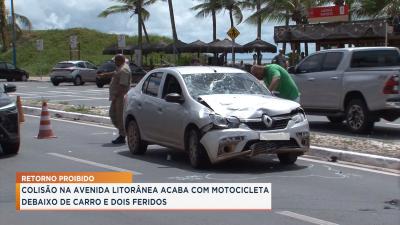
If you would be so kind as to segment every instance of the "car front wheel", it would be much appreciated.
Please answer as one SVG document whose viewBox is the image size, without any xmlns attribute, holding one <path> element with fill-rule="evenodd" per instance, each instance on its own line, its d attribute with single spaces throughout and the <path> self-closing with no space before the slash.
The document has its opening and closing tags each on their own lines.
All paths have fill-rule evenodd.
<svg viewBox="0 0 400 225">
<path fill-rule="evenodd" d="M 210 162 L 206 151 L 203 146 L 200 142 L 200 138 L 199 133 L 196 129 L 193 128 L 188 131 L 187 138 L 187 150 L 188 152 L 191 165 L 195 168 L 202 168 L 206 167 L 210 165 Z"/>
<path fill-rule="evenodd" d="M 19 140 L 18 142 L 14 143 L 5 143 L 1 144 L 2 149 L 4 154 L 17 154 L 19 150 L 20 144 Z"/>
<path fill-rule="evenodd" d="M 139 129 L 137 124 L 135 120 L 134 121 L 133 119 L 129 121 L 127 127 L 127 134 L 128 146 L 131 153 L 135 155 L 141 155 L 145 153 L 147 149 L 147 144 L 145 141 L 141 140 L 141 137 Z"/>
<path fill-rule="evenodd" d="M 26 82 L 28 80 L 27 75 L 23 74 L 20 79 L 21 81 Z"/>
<path fill-rule="evenodd" d="M 51 81 L 54 86 L 58 86 L 59 84 L 59 82 L 55 81 Z"/>
<path fill-rule="evenodd" d="M 287 165 L 291 165 L 295 163 L 297 159 L 298 155 L 294 153 L 279 153 L 281 154 L 277 154 L 279 160 L 281 164 Z"/>
<path fill-rule="evenodd" d="M 82 79 L 80 76 L 76 76 L 73 83 L 74 83 L 75 86 L 82 85 L 83 84 Z"/>
<path fill-rule="evenodd" d="M 363 100 L 359 99 L 354 99 L 349 102 L 349 103 L 346 108 L 346 119 L 347 125 L 352 132 L 357 133 L 369 133 L 372 129 L 374 125 L 374 120 L 369 111 L 366 105 Z"/>
</svg>

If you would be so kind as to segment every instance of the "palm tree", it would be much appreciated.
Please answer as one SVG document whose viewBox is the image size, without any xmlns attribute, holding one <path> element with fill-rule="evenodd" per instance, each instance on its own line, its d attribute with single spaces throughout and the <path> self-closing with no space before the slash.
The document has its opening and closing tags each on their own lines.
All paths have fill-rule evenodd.
<svg viewBox="0 0 400 225">
<path fill-rule="evenodd" d="M 201 3 L 191 8 L 191 10 L 198 11 L 198 12 L 196 15 L 196 17 L 203 18 L 208 17 L 211 13 L 212 18 L 213 28 L 213 41 L 216 41 L 217 37 L 216 36 L 216 15 L 222 8 L 221 1 L 219 0 L 203 0 L 203 3 Z"/>
<path fill-rule="evenodd" d="M 137 14 L 138 10 L 137 6 L 140 1 L 141 4 L 141 16 L 140 14 L 141 19 L 140 21 L 143 32 L 145 33 L 146 41 L 148 43 L 150 42 L 144 21 L 148 20 L 149 16 L 150 18 L 150 13 L 144 7 L 152 4 L 156 2 L 156 0 L 125 0 L 114 0 L 123 4 L 121 5 L 114 5 L 109 7 L 103 11 L 97 16 L 100 17 L 106 17 L 112 14 L 123 13 L 131 13 L 130 17 L 132 17 L 136 14 Z"/>
<path fill-rule="evenodd" d="M 0 0 L 0 30 L 2 42 L 2 50 L 3 52 L 7 51 L 10 39 L 9 36 L 12 33 L 13 25 L 12 21 L 9 21 L 6 19 L 11 18 L 5 6 L 4 1 L 5 0 Z M 32 28 L 32 24 L 30 20 L 27 17 L 20 14 L 14 13 L 15 17 L 15 24 L 16 32 L 18 36 L 17 37 L 21 34 L 23 30 L 28 30 L 29 32 Z"/>
<path fill-rule="evenodd" d="M 229 12 L 229 15 L 231 27 L 234 27 L 234 19 L 236 20 L 236 24 L 240 24 L 241 23 L 243 19 L 243 15 L 241 10 L 242 4 L 244 2 L 240 2 L 236 0 L 221 0 L 222 7 L 226 10 L 230 11 Z"/>
<path fill-rule="evenodd" d="M 176 45 L 178 39 L 175 23 L 173 7 L 172 0 L 167 0 L 168 2 L 169 12 L 170 16 L 171 24 L 172 31 L 174 44 Z"/>
</svg>

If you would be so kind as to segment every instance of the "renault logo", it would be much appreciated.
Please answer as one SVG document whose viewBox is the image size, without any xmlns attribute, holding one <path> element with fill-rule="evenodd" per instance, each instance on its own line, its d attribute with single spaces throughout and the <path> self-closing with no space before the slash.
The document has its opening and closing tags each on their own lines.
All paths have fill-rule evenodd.
<svg viewBox="0 0 400 225">
<path fill-rule="evenodd" d="M 272 127 L 273 122 L 272 118 L 267 115 L 263 115 L 262 119 L 263 119 L 264 124 L 269 128 Z"/>
</svg>

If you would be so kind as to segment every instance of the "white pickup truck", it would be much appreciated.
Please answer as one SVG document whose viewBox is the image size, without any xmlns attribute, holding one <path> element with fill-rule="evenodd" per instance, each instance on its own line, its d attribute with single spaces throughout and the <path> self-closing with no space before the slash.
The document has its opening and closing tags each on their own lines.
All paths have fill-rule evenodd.
<svg viewBox="0 0 400 225">
<path fill-rule="evenodd" d="M 400 52 L 398 48 L 390 47 L 364 47 L 360 48 L 350 48 L 326 50 L 317 52 L 307 57 L 303 60 L 295 67 L 288 68 L 301 92 L 301 104 L 308 114 L 321 115 L 327 116 L 330 121 L 336 123 L 342 123 L 345 119 L 350 131 L 357 133 L 367 133 L 371 131 L 375 123 L 382 118 L 389 121 L 393 121 L 400 117 L 400 94 L 399 90 L 400 66 Z"/>
</svg>

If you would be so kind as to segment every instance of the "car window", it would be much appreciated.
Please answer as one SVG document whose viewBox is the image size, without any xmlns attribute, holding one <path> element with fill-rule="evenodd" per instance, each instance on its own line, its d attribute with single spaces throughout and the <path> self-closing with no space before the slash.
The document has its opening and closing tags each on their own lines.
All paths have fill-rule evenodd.
<svg viewBox="0 0 400 225">
<path fill-rule="evenodd" d="M 351 63 L 351 67 L 354 68 L 373 67 L 394 66 L 400 66 L 400 56 L 398 51 L 396 50 L 371 50 L 367 51 L 358 51 L 353 53 Z"/>
<path fill-rule="evenodd" d="M 7 69 L 6 64 L 4 63 L 0 63 L 0 69 Z"/>
<path fill-rule="evenodd" d="M 77 65 L 76 66 L 80 68 L 86 68 L 84 63 L 83 62 L 79 62 L 75 64 Z"/>
<path fill-rule="evenodd" d="M 189 92 L 192 97 L 196 99 L 201 95 L 224 94 L 251 94 L 266 95 L 270 95 L 270 93 L 266 87 L 265 87 L 253 76 L 247 73 L 210 73 L 205 74 L 183 74 L 182 76 Z"/>
<path fill-rule="evenodd" d="M 171 93 L 177 93 L 181 95 L 182 94 L 182 90 L 180 85 L 178 81 L 173 75 L 169 74 L 167 74 L 166 79 L 164 84 L 162 98 L 165 98 L 165 96 Z"/>
<path fill-rule="evenodd" d="M 92 63 L 88 62 L 86 62 L 86 67 L 90 69 L 94 69 L 95 67 Z"/>
<path fill-rule="evenodd" d="M 154 73 L 149 76 L 144 83 L 142 89 L 143 93 L 151 96 L 155 96 L 155 98 L 158 94 L 159 89 L 161 81 L 161 79 L 163 74 L 159 72 L 160 73 Z"/>
<path fill-rule="evenodd" d="M 325 57 L 324 62 L 322 65 L 322 70 L 325 71 L 329 71 L 336 70 L 338 66 L 342 59 L 343 55 L 343 53 L 341 52 L 328 52 Z"/>
<path fill-rule="evenodd" d="M 108 72 L 115 71 L 116 69 L 116 67 L 114 62 L 107 62 L 103 64 L 98 68 L 98 70 Z"/>
<path fill-rule="evenodd" d="M 324 58 L 325 54 L 319 53 L 321 54 L 316 54 L 309 57 L 304 60 L 299 66 L 297 70 L 301 73 L 305 73 L 316 72 L 321 71 L 322 67 L 322 62 Z"/>
<path fill-rule="evenodd" d="M 59 68 L 59 69 L 72 67 L 75 65 L 72 63 L 57 63 L 55 66 L 55 68 Z"/>
<path fill-rule="evenodd" d="M 10 69 L 15 69 L 16 67 L 14 65 L 7 63 L 7 68 Z"/>
</svg>

